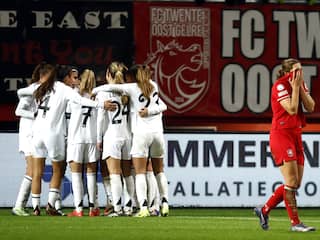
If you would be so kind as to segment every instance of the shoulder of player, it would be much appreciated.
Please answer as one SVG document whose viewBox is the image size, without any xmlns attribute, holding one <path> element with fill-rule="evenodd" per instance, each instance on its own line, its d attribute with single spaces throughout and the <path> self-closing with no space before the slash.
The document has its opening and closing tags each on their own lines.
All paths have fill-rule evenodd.
<svg viewBox="0 0 320 240">
<path fill-rule="evenodd" d="M 96 96 L 96 99 L 103 101 L 101 100 L 108 100 L 106 99 L 110 98 L 110 92 L 99 91 Z"/>
<path fill-rule="evenodd" d="M 288 78 L 280 78 L 274 83 L 273 87 L 275 90 L 280 91 L 284 89 L 286 89 L 290 87 L 290 82 L 289 84 Z"/>
<path fill-rule="evenodd" d="M 69 86 L 59 81 L 56 81 L 54 87 L 56 89 L 61 89 L 67 91 L 72 91 L 77 92 Z"/>
</svg>

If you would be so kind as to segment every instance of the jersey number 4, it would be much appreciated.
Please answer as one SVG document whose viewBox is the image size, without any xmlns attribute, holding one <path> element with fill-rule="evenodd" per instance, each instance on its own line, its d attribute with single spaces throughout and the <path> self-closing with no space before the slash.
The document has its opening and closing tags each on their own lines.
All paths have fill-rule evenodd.
<svg viewBox="0 0 320 240">
<path fill-rule="evenodd" d="M 49 103 L 50 96 L 47 96 L 42 100 L 41 101 L 38 108 L 39 109 L 43 110 L 43 112 L 42 117 L 45 118 L 46 116 L 46 112 L 49 111 L 50 107 L 48 107 L 48 103 Z"/>
</svg>

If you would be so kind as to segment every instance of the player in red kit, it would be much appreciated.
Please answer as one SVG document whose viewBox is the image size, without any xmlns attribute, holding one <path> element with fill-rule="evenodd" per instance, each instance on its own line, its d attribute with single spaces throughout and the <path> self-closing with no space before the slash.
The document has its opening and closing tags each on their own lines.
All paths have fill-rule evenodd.
<svg viewBox="0 0 320 240">
<path fill-rule="evenodd" d="M 270 147 L 275 163 L 279 168 L 284 179 L 284 184 L 278 187 L 262 208 L 254 208 L 255 213 L 260 220 L 260 224 L 263 230 L 268 230 L 268 216 L 271 210 L 277 206 L 280 202 L 284 201 L 289 218 L 291 222 L 291 231 L 306 232 L 315 230 L 315 227 L 308 227 L 300 221 L 298 214 L 296 199 L 296 192 L 301 183 L 304 169 L 304 151 L 302 143 L 302 129 L 306 124 L 302 106 L 304 107 L 307 112 L 314 112 L 315 103 L 308 90 L 303 79 L 303 71 L 300 63 L 295 59 L 287 59 L 283 61 L 276 80 L 272 88 L 271 95 L 271 103 L 273 115 L 272 121 L 272 125 L 270 133 Z"/>
</svg>

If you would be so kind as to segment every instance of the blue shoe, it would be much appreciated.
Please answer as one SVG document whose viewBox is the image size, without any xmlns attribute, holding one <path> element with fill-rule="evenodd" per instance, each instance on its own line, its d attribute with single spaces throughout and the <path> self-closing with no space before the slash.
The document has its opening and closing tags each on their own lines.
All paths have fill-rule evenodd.
<svg viewBox="0 0 320 240">
<path fill-rule="evenodd" d="M 291 231 L 298 232 L 305 232 L 313 231 L 317 230 L 313 227 L 307 226 L 302 223 L 301 223 L 291 226 Z"/>
<path fill-rule="evenodd" d="M 254 208 L 254 211 L 256 215 L 259 219 L 261 228 L 264 230 L 268 230 L 269 228 L 268 222 L 269 218 L 268 216 L 263 214 L 262 211 L 262 209 L 260 208 L 256 208 L 258 207 Z"/>
</svg>

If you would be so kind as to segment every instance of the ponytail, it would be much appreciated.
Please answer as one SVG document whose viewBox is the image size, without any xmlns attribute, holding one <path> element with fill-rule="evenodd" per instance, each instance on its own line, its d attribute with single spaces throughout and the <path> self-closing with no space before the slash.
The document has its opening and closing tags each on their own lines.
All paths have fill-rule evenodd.
<svg viewBox="0 0 320 240">
<path fill-rule="evenodd" d="M 32 74 L 31 80 L 31 84 L 34 83 L 38 82 L 40 79 L 40 73 L 41 69 L 44 69 L 46 64 L 47 64 L 46 62 L 42 62 L 36 66 Z"/>
<path fill-rule="evenodd" d="M 45 82 L 41 83 L 41 84 L 34 93 L 34 97 L 35 97 L 37 103 L 40 103 L 44 96 L 48 93 L 52 91 L 53 91 L 54 83 L 56 79 L 56 72 L 55 68 L 51 65 L 49 64 L 45 64 L 43 68 L 40 69 L 40 77 L 45 76 L 43 75 L 49 74 L 48 77 Z"/>
<path fill-rule="evenodd" d="M 138 65 L 137 69 L 136 78 L 138 86 L 142 92 L 145 98 L 150 99 L 150 96 L 154 89 L 154 87 L 151 83 L 150 81 L 151 79 L 151 73 L 150 68 L 146 65 Z"/>
<path fill-rule="evenodd" d="M 96 86 L 96 82 L 95 75 L 93 71 L 88 69 L 85 69 L 83 73 L 81 74 L 80 79 L 80 85 L 79 89 L 80 95 L 84 96 L 84 93 L 88 93 L 90 94 L 92 93 L 92 89 Z"/>
</svg>

